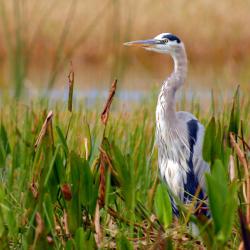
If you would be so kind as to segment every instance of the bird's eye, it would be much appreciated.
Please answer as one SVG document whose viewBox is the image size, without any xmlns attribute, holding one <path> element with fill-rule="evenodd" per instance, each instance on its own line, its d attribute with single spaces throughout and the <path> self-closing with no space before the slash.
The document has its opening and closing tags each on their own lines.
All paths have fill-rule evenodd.
<svg viewBox="0 0 250 250">
<path fill-rule="evenodd" d="M 168 39 L 164 39 L 163 41 L 165 44 L 168 43 Z"/>
</svg>

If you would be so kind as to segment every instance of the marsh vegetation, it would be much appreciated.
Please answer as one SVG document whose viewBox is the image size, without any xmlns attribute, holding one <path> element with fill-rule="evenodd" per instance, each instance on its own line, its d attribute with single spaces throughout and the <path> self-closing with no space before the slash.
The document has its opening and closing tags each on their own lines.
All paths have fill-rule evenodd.
<svg viewBox="0 0 250 250">
<path fill-rule="evenodd" d="M 250 246 L 250 181 L 249 177 L 250 145 L 250 112 L 248 56 L 250 31 L 247 26 L 249 1 L 238 1 L 237 6 L 227 1 L 221 1 L 216 5 L 209 2 L 197 4 L 181 1 L 168 1 L 168 16 L 161 3 L 133 1 L 104 1 L 100 4 L 95 1 L 1 1 L 0 79 L 0 249 L 205 249 L 243 249 L 243 241 L 246 249 Z M 206 128 L 203 151 L 203 157 L 210 164 L 211 172 L 206 178 L 212 217 L 195 216 L 195 207 L 193 203 L 188 206 L 178 205 L 181 212 L 178 220 L 173 217 L 169 197 L 165 186 L 160 180 L 157 165 L 157 147 L 155 143 L 155 109 L 159 84 L 166 74 L 166 68 L 163 57 L 142 52 L 137 56 L 132 56 L 133 51 L 125 51 L 120 44 L 133 38 L 144 38 L 150 34 L 154 35 L 163 30 L 181 34 L 186 45 L 190 61 L 190 77 L 177 102 L 177 109 L 192 112 Z M 135 94 L 143 89 L 142 95 L 133 101 L 122 97 L 125 89 Z M 94 87 L 96 94 L 105 89 L 104 98 L 92 99 L 86 90 Z M 199 228 L 200 236 L 195 238 L 189 229 L 190 221 Z M 110 86 L 115 75 L 119 80 Z M 130 60 L 134 60 L 133 74 Z M 53 98 L 54 90 L 60 98 Z M 197 25 L 197 20 L 202 20 L 202 25 Z M 65 91 L 57 91 L 62 85 Z M 79 95 L 80 91 L 86 92 L 84 96 Z M 34 96 L 34 89 L 40 93 Z"/>
</svg>

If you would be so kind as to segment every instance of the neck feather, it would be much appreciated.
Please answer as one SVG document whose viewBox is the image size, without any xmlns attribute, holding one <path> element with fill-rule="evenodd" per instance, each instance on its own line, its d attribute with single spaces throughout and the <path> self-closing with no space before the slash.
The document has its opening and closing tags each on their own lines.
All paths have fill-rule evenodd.
<svg viewBox="0 0 250 250">
<path fill-rule="evenodd" d="M 158 105 L 161 105 L 164 110 L 163 114 L 164 112 L 165 119 L 169 120 L 170 118 L 174 122 L 176 118 L 175 113 L 175 94 L 178 89 L 183 85 L 186 78 L 187 70 L 187 58 L 184 46 L 183 47 L 183 48 L 176 50 L 172 55 L 172 57 L 174 61 L 174 70 L 170 76 L 164 83 L 161 89 L 158 100 Z"/>
</svg>

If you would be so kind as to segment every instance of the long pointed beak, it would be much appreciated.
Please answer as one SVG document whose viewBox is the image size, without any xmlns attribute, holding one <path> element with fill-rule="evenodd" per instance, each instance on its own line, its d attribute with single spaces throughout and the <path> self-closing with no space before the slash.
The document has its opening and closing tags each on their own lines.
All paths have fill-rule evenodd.
<svg viewBox="0 0 250 250">
<path fill-rule="evenodd" d="M 140 40 L 128 42 L 124 43 L 125 46 L 130 46 L 143 47 L 143 48 L 147 47 L 151 47 L 160 43 L 160 41 L 155 39 L 150 39 L 148 40 Z"/>
</svg>

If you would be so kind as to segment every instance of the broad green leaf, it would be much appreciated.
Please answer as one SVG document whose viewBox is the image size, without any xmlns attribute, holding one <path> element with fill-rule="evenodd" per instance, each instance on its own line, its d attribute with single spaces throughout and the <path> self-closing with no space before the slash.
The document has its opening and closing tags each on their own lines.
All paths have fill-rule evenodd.
<svg viewBox="0 0 250 250">
<path fill-rule="evenodd" d="M 84 233 L 83 228 L 78 228 L 76 231 L 75 238 L 76 248 L 80 250 L 82 250 L 86 249 L 85 241 L 84 237 Z"/>
<path fill-rule="evenodd" d="M 112 154 L 114 161 L 114 165 L 118 174 L 118 179 L 122 193 L 123 196 L 125 200 L 125 205 L 131 213 L 132 209 L 133 211 L 135 200 L 135 191 L 136 193 L 135 184 L 135 180 L 133 164 L 130 156 L 124 156 L 121 151 L 117 146 L 113 144 L 112 147 Z"/>
<path fill-rule="evenodd" d="M 68 149 L 67 142 L 59 126 L 56 126 L 56 130 L 59 138 L 63 146 L 64 151 L 67 156 L 69 151 Z"/>
<path fill-rule="evenodd" d="M 63 153 L 62 155 L 61 151 L 60 149 L 56 156 L 54 167 L 54 174 L 56 178 L 57 184 L 64 184 L 66 181 L 66 166 L 65 166 L 67 163 L 65 159 Z"/>
<path fill-rule="evenodd" d="M 231 235 L 234 222 L 235 221 L 237 205 L 237 193 L 238 187 L 236 183 L 232 183 L 229 187 L 229 191 L 225 201 L 225 212 L 223 218 L 223 222 L 222 227 L 223 237 L 227 240 L 229 239 Z"/>
<path fill-rule="evenodd" d="M 65 248 L 65 250 L 76 250 L 75 245 L 75 243 L 73 239 L 71 239 L 67 241 Z"/>
<path fill-rule="evenodd" d="M 126 237 L 122 234 L 123 235 L 118 236 L 117 241 L 116 239 L 117 249 L 120 250 L 132 250 L 133 248 L 132 244 L 128 241 Z"/>
<path fill-rule="evenodd" d="M 213 162 L 214 160 L 214 143 L 216 135 L 216 126 L 215 119 L 216 118 L 212 117 L 207 127 L 206 127 L 204 139 L 203 146 L 203 157 L 205 161 L 209 162 Z"/>
<path fill-rule="evenodd" d="M 49 194 L 47 192 L 44 196 L 43 208 L 44 210 L 46 221 L 45 219 L 46 225 L 50 231 L 53 231 L 54 229 L 54 213 L 52 205 L 52 201 Z"/>
<path fill-rule="evenodd" d="M 79 227 L 76 231 L 74 240 L 75 240 L 76 249 L 83 250 L 87 250 L 96 249 L 94 241 L 93 233 L 89 231 L 84 232 L 83 228 L 81 227 Z"/>
<path fill-rule="evenodd" d="M 56 158 L 60 148 L 60 145 L 57 145 L 57 146 L 54 153 L 53 157 L 51 161 L 48 170 L 47 168 L 46 178 L 45 176 L 44 186 L 47 186 L 48 181 L 50 177 L 52 170 L 55 164 Z"/>
<path fill-rule="evenodd" d="M 81 170 L 81 181 L 80 190 L 82 205 L 86 207 L 91 215 L 94 215 L 95 208 L 98 196 L 98 183 L 95 183 L 92 173 L 90 170 L 90 167 L 87 161 L 85 160 L 83 160 L 83 164 Z"/>
<path fill-rule="evenodd" d="M 4 232 L 5 231 L 4 222 L 2 218 L 2 213 L 0 208 L 0 237 L 1 239 L 2 235 Z"/>
<path fill-rule="evenodd" d="M 229 131 L 227 132 L 235 132 L 233 133 L 238 134 L 240 118 L 240 112 L 239 95 L 239 85 L 236 91 L 234 96 L 233 105 L 231 111 L 230 119 L 229 124 Z"/>
<path fill-rule="evenodd" d="M 11 237 L 15 237 L 18 231 L 17 219 L 17 215 L 13 209 L 9 208 L 7 209 L 9 209 L 7 213 L 6 224 L 7 222 L 9 232 L 9 236 Z"/>
<path fill-rule="evenodd" d="M 206 175 L 207 184 L 210 209 L 212 214 L 214 225 L 215 233 L 217 236 L 218 240 L 222 242 L 226 242 L 231 233 L 235 215 L 235 209 L 237 206 L 237 200 L 236 198 L 237 188 L 235 184 L 231 184 L 231 186 L 228 186 L 228 179 L 225 168 L 220 160 L 216 160 L 213 166 L 211 173 Z"/>
<path fill-rule="evenodd" d="M 11 151 L 9 142 L 7 132 L 3 124 L 1 124 L 0 129 L 0 140 L 3 145 L 3 149 L 5 150 L 6 155 L 10 153 Z"/>
<path fill-rule="evenodd" d="M 96 201 L 98 196 L 98 183 L 95 183 L 88 162 L 73 152 L 71 154 L 71 179 L 73 186 L 73 194 L 77 195 L 77 197 L 83 206 L 87 208 L 89 212 L 93 215 L 95 210 Z"/>
<path fill-rule="evenodd" d="M 111 190 L 112 190 L 111 183 L 111 172 L 109 168 L 107 172 L 106 170 L 105 183 L 105 207 L 108 208 L 106 207 L 110 206 L 110 198 L 112 197 Z"/>
<path fill-rule="evenodd" d="M 5 161 L 8 154 L 10 154 L 11 150 L 10 151 L 10 146 L 7 133 L 5 128 L 3 124 L 1 124 L 0 129 L 0 167 L 4 167 L 5 165 Z"/>
<path fill-rule="evenodd" d="M 155 200 L 154 205 L 156 214 L 158 218 L 161 223 L 166 229 L 172 222 L 172 208 L 171 203 L 167 189 L 165 185 L 161 183 L 160 183 L 157 188 L 155 196 Z"/>
<path fill-rule="evenodd" d="M 22 159 L 22 156 L 21 158 L 23 151 L 22 153 L 20 143 L 16 143 L 13 148 L 12 153 L 12 164 L 14 169 L 21 166 L 23 163 L 24 159 Z M 1 156 L 0 158 L 1 160 Z"/>
<path fill-rule="evenodd" d="M 4 227 L 4 223 L 5 225 L 4 219 L 5 211 L 2 210 L 5 209 L 3 206 L 4 199 L 5 195 L 3 186 L 2 185 L 1 183 L 0 185 L 0 205 L 1 203 L 0 210 L 0 238 L 4 232 L 5 228 Z"/>
<path fill-rule="evenodd" d="M 75 152 L 71 152 L 70 155 L 70 182 L 72 186 L 72 199 L 67 203 L 68 205 L 68 209 L 69 225 L 71 232 L 75 232 L 75 231 L 81 224 L 81 220 L 82 214 L 81 210 L 80 191 L 80 170 L 82 166 L 82 162 L 81 160 Z"/>
</svg>

